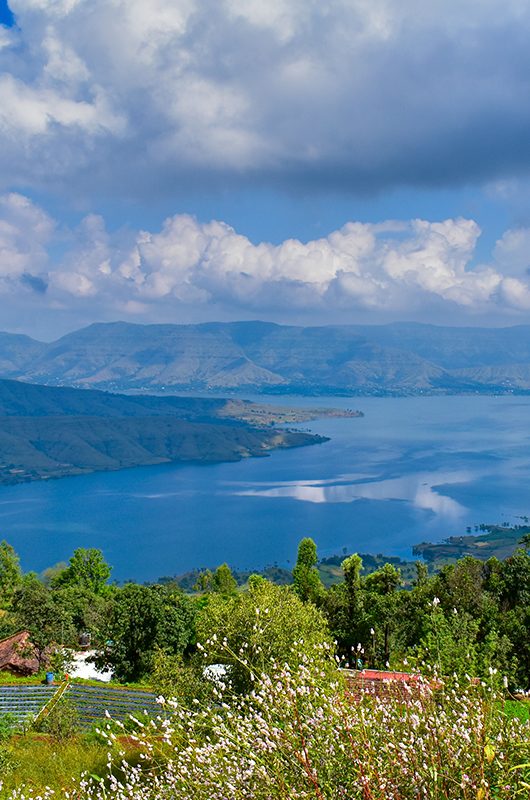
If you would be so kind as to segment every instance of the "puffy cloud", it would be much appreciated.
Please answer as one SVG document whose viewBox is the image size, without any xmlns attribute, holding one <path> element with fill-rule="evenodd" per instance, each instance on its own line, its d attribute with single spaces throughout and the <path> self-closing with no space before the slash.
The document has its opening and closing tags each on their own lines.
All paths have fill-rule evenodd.
<svg viewBox="0 0 530 800">
<path fill-rule="evenodd" d="M 20 289 L 22 285 L 37 291 L 44 291 L 46 284 L 40 274 L 47 266 L 48 258 L 47 248 L 51 240 L 55 226 L 53 220 L 40 208 L 20 194 L 11 193 L 0 197 L 0 293 L 14 288 Z"/>
<path fill-rule="evenodd" d="M 519 228 L 506 231 L 496 245 L 494 252 L 495 261 L 503 271 L 516 276 L 520 275 L 527 276 L 530 274 L 530 228 Z"/>
<path fill-rule="evenodd" d="M 430 0 L 328 0 L 203 0 L 19 0 L 10 0 L 18 28 L 0 31 L 0 173 L 9 187 L 15 179 L 28 185 L 68 187 L 74 177 L 77 192 L 123 191 L 124 195 L 166 185 L 176 192 L 183 179 L 220 180 L 295 183 L 365 189 L 408 184 L 453 184 L 496 179 L 527 171 L 530 164 L 530 112 L 528 98 L 530 7 L 519 0 L 505 0 L 500 14 L 497 0 Z"/>
<path fill-rule="evenodd" d="M 175 316 L 181 308 L 203 309 L 202 316 L 215 316 L 220 309 L 234 317 L 250 314 L 284 316 L 299 308 L 315 321 L 331 321 L 336 313 L 374 311 L 388 318 L 429 317 L 433 307 L 464 319 L 468 314 L 517 314 L 530 309 L 530 277 L 521 267 L 522 255 L 530 238 L 529 230 L 510 230 L 498 241 L 490 264 L 476 265 L 473 260 L 480 229 L 473 220 L 459 218 L 436 222 L 422 220 L 390 221 L 377 224 L 351 222 L 325 237 L 307 242 L 289 239 L 277 245 L 264 242 L 255 244 L 222 221 L 201 222 L 188 214 L 167 218 L 158 232 L 125 230 L 109 233 L 101 216 L 87 215 L 75 231 L 60 230 L 61 253 L 51 258 L 52 249 L 57 249 L 55 222 L 41 209 L 20 194 L 0 196 L 0 286 L 16 295 L 22 291 L 41 296 L 42 307 L 81 308 L 95 319 L 126 314 L 149 319 Z"/>
</svg>

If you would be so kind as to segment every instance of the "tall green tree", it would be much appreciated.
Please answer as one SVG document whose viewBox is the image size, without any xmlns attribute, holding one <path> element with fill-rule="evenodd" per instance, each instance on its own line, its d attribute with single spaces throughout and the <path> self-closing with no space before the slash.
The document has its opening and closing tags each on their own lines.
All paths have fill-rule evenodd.
<svg viewBox="0 0 530 800">
<path fill-rule="evenodd" d="M 317 567 L 318 560 L 316 544 L 311 538 L 307 537 L 300 541 L 298 548 L 297 560 L 293 572 L 293 587 L 295 592 L 302 601 L 310 601 L 316 604 L 321 597 L 324 589 Z"/>
<path fill-rule="evenodd" d="M 78 635 L 89 631 L 92 637 L 92 643 L 96 646 L 102 644 L 105 640 L 106 635 L 105 630 L 109 616 L 112 611 L 113 599 L 116 590 L 107 592 L 103 594 L 95 594 L 82 587 L 68 585 L 52 591 L 53 600 L 58 608 L 70 616 L 73 627 Z"/>
<path fill-rule="evenodd" d="M 353 554 L 342 561 L 341 565 L 344 573 L 345 581 L 345 586 L 347 594 L 349 615 L 352 619 L 361 613 L 363 602 L 362 603 L 361 581 L 362 559 L 358 554 Z"/>
<path fill-rule="evenodd" d="M 111 568 L 105 560 L 101 550 L 94 548 L 77 548 L 70 559 L 68 567 L 53 578 L 51 582 L 54 588 L 69 586 L 74 586 L 85 589 L 95 594 L 100 594 L 104 592 L 111 573 Z"/>
<path fill-rule="evenodd" d="M 74 644 L 76 640 L 76 632 L 68 609 L 57 603 L 52 592 L 39 581 L 35 575 L 31 573 L 25 576 L 21 584 L 15 592 L 13 600 L 13 610 L 19 629 L 28 629 L 35 654 L 41 667 L 45 665 L 49 653 L 55 646 L 65 644 Z"/>
<path fill-rule="evenodd" d="M 0 544 L 0 602 L 4 605 L 9 605 L 13 597 L 14 591 L 21 584 L 22 578 L 22 574 L 19 557 L 12 546 L 4 540 Z"/>
<path fill-rule="evenodd" d="M 399 603 L 396 592 L 401 583 L 400 571 L 392 564 L 386 563 L 378 570 L 367 576 L 364 581 L 364 586 L 366 594 L 365 605 L 369 615 L 372 640 L 372 659 L 377 667 L 385 667 L 389 664 L 392 653 L 394 636 L 397 627 Z M 374 643 L 379 646 L 374 648 Z"/>
<path fill-rule="evenodd" d="M 212 591 L 225 595 L 230 595 L 235 593 L 237 589 L 237 583 L 229 566 L 225 563 L 217 567 L 212 577 Z"/>
<path fill-rule="evenodd" d="M 182 654 L 192 639 L 194 631 L 195 603 L 181 593 L 169 592 L 160 586 L 142 586 L 134 584 L 129 584 L 117 593 L 111 609 L 106 631 L 109 640 L 108 645 L 100 654 L 97 660 L 98 665 L 110 668 L 118 679 L 125 681 L 134 681 L 148 676 L 153 666 L 155 653 L 160 650 L 176 655 Z"/>
<path fill-rule="evenodd" d="M 322 607 L 328 619 L 332 634 L 337 643 L 337 648 L 340 656 L 346 659 L 346 663 L 354 665 L 359 657 L 357 649 L 367 643 L 369 636 L 369 627 L 364 607 L 364 596 L 361 577 L 362 559 L 358 554 L 353 554 L 342 561 L 341 565 L 344 572 L 344 583 L 332 586 L 325 594 L 322 603 Z"/>
</svg>

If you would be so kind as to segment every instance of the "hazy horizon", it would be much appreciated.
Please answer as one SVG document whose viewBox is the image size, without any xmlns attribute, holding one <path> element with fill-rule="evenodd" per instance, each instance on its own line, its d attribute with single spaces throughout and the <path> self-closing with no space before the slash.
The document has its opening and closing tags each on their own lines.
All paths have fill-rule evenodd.
<svg viewBox="0 0 530 800">
<path fill-rule="evenodd" d="M 234 319 L 225 320 L 213 318 L 196 322 L 143 322 L 124 319 L 96 320 L 74 327 L 69 327 L 55 335 L 51 335 L 47 337 L 34 335 L 25 330 L 16 330 L 0 329 L 0 334 L 25 335 L 34 340 L 49 344 L 65 336 L 95 325 L 114 325 L 123 324 L 143 327 L 163 325 L 176 326 L 231 324 L 245 323 L 264 324 L 271 324 L 284 327 L 309 328 L 359 327 L 383 327 L 415 325 L 433 328 L 446 328 L 482 330 L 491 329 L 530 328 L 530 320 L 509 325 L 500 323 L 488 325 L 458 323 L 452 324 L 448 321 L 444 323 L 425 322 L 407 319 L 399 319 L 382 322 L 371 321 L 367 322 L 334 322 L 302 325 L 295 322 L 279 322 L 262 318 Z"/>
</svg>

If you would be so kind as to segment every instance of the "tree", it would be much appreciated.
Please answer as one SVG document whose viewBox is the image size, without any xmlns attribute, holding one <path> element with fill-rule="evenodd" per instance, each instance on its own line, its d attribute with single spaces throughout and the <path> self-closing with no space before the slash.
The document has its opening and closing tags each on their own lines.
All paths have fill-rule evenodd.
<svg viewBox="0 0 530 800">
<path fill-rule="evenodd" d="M 415 562 L 416 577 L 414 583 L 414 587 L 421 587 L 425 586 L 428 580 L 428 567 L 424 562 L 420 561 Z"/>
<path fill-rule="evenodd" d="M 378 630 L 382 630 L 383 640 L 378 652 L 372 652 L 372 660 L 378 660 L 380 666 L 388 666 L 392 650 L 392 641 L 397 619 L 397 612 L 398 606 L 396 592 L 401 582 L 400 571 L 393 564 L 385 563 L 380 569 L 367 576 L 364 581 L 364 587 L 368 596 L 365 600 L 365 607 L 369 612 L 372 633 L 372 641 L 375 645 Z"/>
<path fill-rule="evenodd" d="M 352 657 L 352 652 L 369 641 L 369 626 L 364 606 L 364 599 L 361 578 L 362 560 L 358 554 L 353 554 L 342 561 L 341 565 L 344 572 L 345 579 L 344 583 L 332 586 L 323 599 L 323 607 L 328 618 L 332 634 L 336 640 L 339 654 L 348 660 Z"/>
<path fill-rule="evenodd" d="M 199 575 L 195 584 L 194 589 L 199 592 L 207 594 L 212 592 L 229 595 L 234 593 L 237 589 L 237 582 L 234 577 L 230 568 L 226 563 L 217 567 L 214 573 L 209 569 L 203 570 Z"/>
<path fill-rule="evenodd" d="M 170 593 L 160 586 L 142 586 L 128 583 L 117 595 L 112 607 L 106 631 L 110 644 L 97 658 L 98 665 L 112 669 L 118 679 L 126 681 L 134 681 L 148 675 L 152 669 L 154 656 L 157 650 L 162 650 L 172 654 L 182 654 L 192 638 L 195 609 L 195 603 L 181 593 Z"/>
<path fill-rule="evenodd" d="M 93 644 L 102 644 L 105 640 L 105 628 L 112 608 L 113 592 L 109 591 L 106 595 L 95 594 L 82 587 L 68 585 L 63 588 L 53 590 L 52 594 L 56 606 L 69 615 L 77 635 L 86 632 L 91 634 Z"/>
<path fill-rule="evenodd" d="M 208 593 L 213 591 L 213 572 L 209 569 L 205 569 L 198 574 L 197 580 L 194 587 L 193 587 L 195 591 L 202 593 Z"/>
<path fill-rule="evenodd" d="M 260 576 L 251 576 L 248 591 L 229 597 L 213 594 L 209 596 L 207 605 L 200 610 L 197 619 L 197 642 L 208 652 L 210 663 L 220 662 L 228 665 L 231 683 L 236 691 L 245 692 L 249 690 L 260 673 L 267 673 L 272 669 L 275 662 L 281 664 L 294 664 L 299 662 L 301 646 L 306 653 L 318 649 L 319 645 L 330 644 L 329 632 L 323 615 L 311 604 L 304 604 L 289 587 L 275 585 Z"/>
<path fill-rule="evenodd" d="M 28 630 L 30 634 L 30 640 L 41 668 L 45 665 L 52 646 L 75 641 L 76 633 L 67 609 L 56 603 L 52 592 L 48 589 L 37 579 L 35 575 L 31 573 L 25 576 L 20 586 L 15 592 L 13 602 L 13 609 L 19 628 Z"/>
<path fill-rule="evenodd" d="M 19 558 L 13 547 L 3 540 L 0 544 L 0 599 L 3 605 L 9 604 L 12 599 L 14 591 L 20 584 L 22 580 L 22 575 Z"/>
<path fill-rule="evenodd" d="M 68 564 L 64 561 L 60 561 L 50 566 L 43 570 L 39 577 L 45 586 L 51 586 L 60 574 L 64 572 L 68 568 Z"/>
<path fill-rule="evenodd" d="M 429 664 L 444 676 L 450 676 L 454 674 L 461 678 L 465 675 L 476 676 L 478 671 L 478 645 L 477 640 L 479 629 L 479 622 L 465 612 L 459 613 L 455 610 L 445 615 L 442 607 L 437 605 L 438 598 L 434 598 L 431 614 L 428 619 L 428 631 L 418 650 L 418 659 Z"/>
<path fill-rule="evenodd" d="M 357 554 L 353 554 L 342 561 L 341 565 L 344 572 L 346 589 L 348 598 L 350 616 L 354 617 L 360 613 L 362 606 L 361 583 L 360 575 L 362 568 L 362 558 Z"/>
<path fill-rule="evenodd" d="M 518 549 L 512 556 L 504 561 L 502 567 L 502 583 L 500 591 L 501 598 L 501 602 L 503 609 L 513 608 L 518 605 L 525 606 L 530 605 L 530 554 L 526 551 L 522 549 Z"/>
<path fill-rule="evenodd" d="M 470 556 L 464 556 L 455 563 L 443 567 L 434 583 L 434 589 L 436 594 L 440 599 L 443 607 L 447 610 L 456 607 L 460 611 L 464 611 L 475 617 L 482 615 L 484 603 L 487 598 L 484 592 L 484 583 L 485 565 L 483 561 Z"/>
<path fill-rule="evenodd" d="M 237 583 L 228 565 L 225 563 L 218 567 L 212 577 L 212 591 L 225 595 L 229 595 L 234 594 L 237 589 Z"/>
<path fill-rule="evenodd" d="M 181 707 L 186 706 L 192 708 L 196 707 L 197 703 L 205 704 L 214 702 L 214 691 L 215 685 L 205 672 L 203 659 L 201 653 L 195 653 L 192 657 L 184 658 L 180 655 L 171 654 L 159 649 L 154 653 L 152 673 L 150 679 L 152 687 L 165 698 L 176 699 Z"/>
<path fill-rule="evenodd" d="M 96 594 L 102 594 L 110 577 L 111 569 L 103 557 L 101 550 L 94 548 L 77 548 L 70 559 L 68 567 L 53 578 L 51 582 L 53 587 L 78 586 Z"/>
<path fill-rule="evenodd" d="M 317 567 L 318 561 L 316 543 L 310 538 L 303 538 L 299 544 L 296 564 L 293 570 L 293 579 L 294 589 L 299 598 L 303 601 L 310 601 L 316 604 L 323 593 L 323 587 Z"/>
</svg>

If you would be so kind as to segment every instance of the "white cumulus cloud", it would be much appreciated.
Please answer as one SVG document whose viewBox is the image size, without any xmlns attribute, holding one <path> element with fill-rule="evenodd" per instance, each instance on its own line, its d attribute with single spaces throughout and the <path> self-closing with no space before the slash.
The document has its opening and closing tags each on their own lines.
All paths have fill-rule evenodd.
<svg viewBox="0 0 530 800">
<path fill-rule="evenodd" d="M 0 196 L 0 291 L 20 289 L 20 278 L 41 281 L 40 273 L 48 267 L 48 246 L 51 241 L 55 226 L 54 221 L 39 207 L 26 197 L 16 193 Z"/>
<path fill-rule="evenodd" d="M 497 242 L 489 263 L 474 263 L 480 227 L 471 219 L 387 221 L 378 224 L 351 222 L 324 237 L 305 242 L 289 238 L 279 244 L 254 243 L 222 221 L 201 222 L 191 215 L 179 214 L 166 219 L 159 230 L 108 230 L 103 216 L 88 214 L 74 230 L 60 226 L 41 208 L 23 195 L 13 193 L 0 196 L 0 290 L 10 292 L 15 302 L 30 292 L 43 309 L 81 310 L 92 320 L 130 315 L 147 320 L 177 318 L 186 307 L 203 318 L 213 318 L 220 312 L 233 318 L 249 315 L 289 319 L 291 312 L 304 313 L 313 322 L 332 322 L 338 315 L 374 312 L 387 319 L 430 318 L 431 310 L 443 310 L 448 319 L 472 319 L 480 314 L 514 318 L 530 309 L 530 276 L 526 266 L 530 229 L 511 229 Z"/>
</svg>

